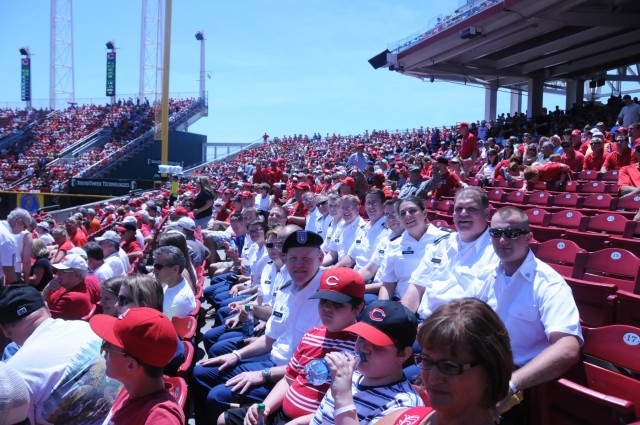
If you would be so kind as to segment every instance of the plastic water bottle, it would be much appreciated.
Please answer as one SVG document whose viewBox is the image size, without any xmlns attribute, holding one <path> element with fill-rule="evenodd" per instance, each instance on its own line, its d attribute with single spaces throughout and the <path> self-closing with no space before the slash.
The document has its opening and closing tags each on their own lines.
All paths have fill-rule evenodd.
<svg viewBox="0 0 640 425">
<path fill-rule="evenodd" d="M 265 406 L 263 403 L 259 403 L 257 407 L 258 411 L 257 425 L 265 425 L 266 421 L 265 420 Z"/>
<path fill-rule="evenodd" d="M 248 318 L 242 322 L 242 330 L 243 338 L 248 338 L 253 337 L 254 333 L 254 318 L 253 313 L 251 309 L 251 306 L 248 302 L 245 306 L 245 310 L 248 314 Z"/>
<path fill-rule="evenodd" d="M 314 359 L 305 366 L 306 379 L 311 385 L 318 386 L 331 381 L 331 374 L 325 359 Z M 365 361 L 366 361 L 365 354 L 361 352 L 342 351 L 343 354 L 352 354 L 355 358 L 356 366 Z"/>
</svg>

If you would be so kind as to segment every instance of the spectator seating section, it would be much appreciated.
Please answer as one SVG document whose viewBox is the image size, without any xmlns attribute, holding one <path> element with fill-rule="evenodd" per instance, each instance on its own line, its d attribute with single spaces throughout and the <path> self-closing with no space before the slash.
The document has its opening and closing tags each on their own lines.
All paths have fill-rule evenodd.
<svg viewBox="0 0 640 425">
<path fill-rule="evenodd" d="M 590 251 L 595 251 L 609 246 L 609 235 L 614 234 L 623 235 L 628 219 L 619 214 L 613 213 L 606 213 L 590 217 L 583 217 L 579 225 L 578 229 L 568 229 L 565 237 L 570 238 L 582 247 Z"/>
</svg>

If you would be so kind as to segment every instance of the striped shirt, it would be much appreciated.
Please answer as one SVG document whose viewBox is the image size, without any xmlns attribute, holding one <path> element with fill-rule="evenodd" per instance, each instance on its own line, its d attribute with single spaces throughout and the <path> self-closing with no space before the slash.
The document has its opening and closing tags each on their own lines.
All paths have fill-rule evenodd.
<svg viewBox="0 0 640 425">
<path fill-rule="evenodd" d="M 425 405 L 422 400 L 406 377 L 399 381 L 384 386 L 374 387 L 369 387 L 359 384 L 363 377 L 359 372 L 355 370 L 352 381 L 352 393 L 357 412 L 359 425 L 372 425 L 388 414 L 398 409 Z M 334 425 L 334 400 L 329 390 L 325 396 L 312 421 L 311 425 Z"/>
<path fill-rule="evenodd" d="M 303 336 L 297 348 L 287 367 L 285 376 L 291 384 L 284 398 L 282 408 L 287 416 L 294 418 L 310 414 L 316 411 L 329 387 L 328 383 L 318 386 L 314 386 L 308 383 L 303 369 L 311 360 L 324 358 L 327 353 L 337 351 L 353 351 L 357 336 L 348 332 L 329 332 L 325 326 L 320 326 L 312 329 Z"/>
</svg>

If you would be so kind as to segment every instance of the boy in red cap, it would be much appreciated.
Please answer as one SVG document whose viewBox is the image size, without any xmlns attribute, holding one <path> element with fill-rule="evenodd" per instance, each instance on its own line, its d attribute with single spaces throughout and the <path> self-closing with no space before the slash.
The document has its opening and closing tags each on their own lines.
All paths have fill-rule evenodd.
<svg viewBox="0 0 640 425">
<path fill-rule="evenodd" d="M 165 388 L 163 377 L 163 369 L 171 360 L 177 348 L 175 330 L 170 320 L 163 314 L 152 308 L 142 307 L 130 309 L 118 318 L 101 314 L 94 316 L 90 321 L 91 329 L 104 340 L 102 348 L 105 358 L 107 376 L 123 383 L 124 387 L 117 396 L 105 424 L 115 425 L 138 424 L 185 425 L 185 418 L 182 409 L 173 397 Z"/>
<path fill-rule="evenodd" d="M 423 402 L 403 372 L 402 365 L 412 354 L 412 346 L 417 333 L 417 320 L 415 315 L 400 303 L 388 300 L 378 300 L 369 304 L 363 313 L 361 321 L 344 329 L 358 335 L 355 347 L 355 352 L 362 352 L 366 359 L 357 366 L 353 356 L 335 352 L 329 353 L 325 358 L 332 375 L 331 385 L 314 416 L 311 425 L 329 424 L 374 423 L 391 412 L 400 408 L 422 406 Z"/>
<path fill-rule="evenodd" d="M 335 351 L 354 351 L 356 336 L 344 331 L 345 327 L 356 323 L 357 318 L 364 306 L 365 283 L 362 277 L 351 268 L 337 267 L 328 270 L 323 273 L 318 291 L 310 299 L 319 299 L 318 312 L 323 324 L 308 331 L 302 338 L 292 358 L 286 368 L 285 375 L 270 392 L 264 400 L 265 414 L 269 416 L 269 424 L 274 425 L 289 422 L 294 419 L 298 423 L 309 423 L 329 387 L 328 383 L 318 386 L 311 385 L 305 378 L 304 367 L 313 360 L 323 358 L 327 353 Z M 257 403 L 248 407 L 229 410 L 219 417 L 218 424 L 239 425 L 244 423 L 257 424 Z M 241 393 L 246 388 L 240 388 Z"/>
</svg>

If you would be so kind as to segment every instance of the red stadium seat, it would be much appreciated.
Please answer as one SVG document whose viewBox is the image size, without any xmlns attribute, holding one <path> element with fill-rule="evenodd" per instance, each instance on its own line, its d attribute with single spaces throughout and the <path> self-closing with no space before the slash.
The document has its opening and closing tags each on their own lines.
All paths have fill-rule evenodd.
<svg viewBox="0 0 640 425">
<path fill-rule="evenodd" d="M 615 284 L 584 281 L 565 276 L 566 281 L 571 288 L 574 299 L 579 312 L 581 323 L 587 326 L 603 326 L 615 323 L 615 295 L 618 289 Z"/>
<path fill-rule="evenodd" d="M 179 377 L 174 377 L 164 376 L 163 378 L 166 390 L 171 394 L 182 408 L 184 408 L 187 399 L 188 389 L 186 382 L 183 378 Z"/>
<path fill-rule="evenodd" d="M 546 210 L 539 208 L 530 208 L 524 211 L 527 215 L 528 219 L 530 225 L 544 225 L 545 221 L 545 218 L 550 218 Z"/>
<path fill-rule="evenodd" d="M 545 225 L 541 226 L 530 226 L 533 234 L 536 240 L 543 242 L 548 240 L 562 238 L 567 233 L 567 229 L 577 229 L 579 226 L 583 216 L 578 210 L 565 210 L 556 213 L 550 214 L 549 218 Z"/>
<path fill-rule="evenodd" d="M 185 340 L 192 341 L 195 334 L 197 330 L 197 321 L 194 317 L 190 316 L 183 317 L 177 316 L 173 316 L 171 320 L 176 330 L 178 335 L 181 340 Z"/>
<path fill-rule="evenodd" d="M 593 194 L 585 197 L 582 204 L 582 208 L 585 208 L 597 210 L 610 210 L 612 203 L 613 197 L 608 194 Z"/>
<path fill-rule="evenodd" d="M 562 239 L 553 239 L 538 244 L 535 251 L 535 256 L 548 264 L 563 276 L 571 276 L 576 259 L 576 255 L 580 252 L 586 252 L 586 251 L 570 240 Z"/>
<path fill-rule="evenodd" d="M 619 210 L 625 210 L 634 212 L 634 213 L 640 210 L 640 195 L 634 195 L 632 196 L 626 196 L 615 198 L 616 202 L 612 209 Z"/>
<path fill-rule="evenodd" d="M 556 207 L 573 208 L 577 208 L 581 207 L 581 205 L 583 198 L 578 195 L 574 193 L 562 193 L 557 195 L 553 197 L 552 205 Z"/>
<path fill-rule="evenodd" d="M 516 190 L 518 191 L 514 191 L 508 192 L 504 198 L 504 202 L 507 203 L 520 205 L 528 203 L 527 202 L 528 196 L 526 192 L 523 190 Z"/>
<path fill-rule="evenodd" d="M 488 189 L 487 192 L 487 196 L 489 197 L 489 201 L 492 202 L 503 202 L 504 197 L 506 196 L 504 191 L 501 189 Z"/>
<path fill-rule="evenodd" d="M 623 235 L 628 219 L 621 215 L 614 213 L 604 213 L 590 217 L 583 217 L 578 230 L 567 230 L 566 237 L 572 240 L 582 247 L 590 251 L 595 251 L 609 246 L 609 236 L 613 234 Z"/>
<path fill-rule="evenodd" d="M 439 218 L 438 218 L 434 220 L 430 220 L 430 223 L 438 228 L 447 228 L 453 230 L 455 230 L 455 226 L 451 223 L 450 223 L 446 220 Z"/>
<path fill-rule="evenodd" d="M 531 205 L 548 206 L 552 205 L 553 197 L 550 192 L 544 191 L 538 191 L 529 195 L 528 202 Z"/>
<path fill-rule="evenodd" d="M 185 357 L 183 363 L 179 367 L 176 372 L 176 376 L 182 378 L 186 380 L 190 374 L 193 363 L 195 351 L 192 343 L 188 341 L 181 341 L 184 345 L 185 349 Z"/>
<path fill-rule="evenodd" d="M 576 181 L 567 181 L 565 184 L 565 191 L 568 192 L 577 192 L 578 190 L 579 183 Z"/>
<path fill-rule="evenodd" d="M 592 181 L 594 182 L 589 182 L 578 185 L 578 192 L 583 193 L 603 193 L 607 192 L 607 183 L 598 181 Z"/>
<path fill-rule="evenodd" d="M 607 182 L 613 182 L 617 183 L 619 175 L 619 171 L 617 170 L 610 170 L 601 174 L 601 180 Z"/>
<path fill-rule="evenodd" d="M 595 252 L 585 253 L 578 253 L 571 278 L 566 281 L 587 281 L 596 283 L 617 285 L 619 289 L 640 294 L 640 259 L 630 252 L 625 250 L 612 248 L 607 248 Z"/>
<path fill-rule="evenodd" d="M 640 417 L 640 381 L 618 372 L 618 366 L 635 371 L 640 368 L 640 329 L 627 326 L 615 325 L 593 329 L 589 328 L 582 328 L 585 343 L 582 349 L 583 360 L 566 374 L 564 378 L 536 387 L 532 392 L 535 408 L 532 412 L 532 423 L 541 424 L 602 424 L 611 425 L 631 423 Z"/>
<path fill-rule="evenodd" d="M 435 210 L 446 214 L 451 215 L 453 214 L 454 202 L 454 201 L 449 199 L 447 200 L 440 200 L 437 204 Z"/>
<path fill-rule="evenodd" d="M 640 327 L 640 295 L 623 290 L 619 290 L 616 294 L 616 323 L 631 326 Z"/>
<path fill-rule="evenodd" d="M 578 173 L 576 173 L 575 177 L 577 180 L 594 181 L 599 180 L 599 176 L 597 171 L 591 170 L 585 170 Z"/>
</svg>

